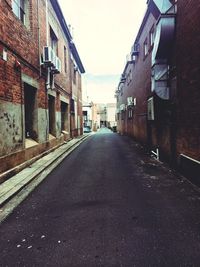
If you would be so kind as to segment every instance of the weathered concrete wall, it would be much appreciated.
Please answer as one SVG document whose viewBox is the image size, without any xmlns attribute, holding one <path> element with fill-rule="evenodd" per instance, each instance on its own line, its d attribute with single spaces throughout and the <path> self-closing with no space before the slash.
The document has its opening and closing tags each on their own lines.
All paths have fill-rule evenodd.
<svg viewBox="0 0 200 267">
<path fill-rule="evenodd" d="M 0 100 L 0 156 L 1 156 L 5 154 L 9 154 L 15 151 L 19 150 L 23 148 L 23 127 L 22 110 L 21 105 L 8 102 L 7 102 Z"/>
<path fill-rule="evenodd" d="M 56 137 L 60 137 L 61 133 L 61 112 L 56 112 Z"/>
<path fill-rule="evenodd" d="M 38 142 L 41 143 L 42 143 L 48 140 L 48 133 L 49 129 L 48 120 L 48 110 L 40 108 L 38 110 L 38 130 L 39 128 L 38 135 Z"/>
</svg>

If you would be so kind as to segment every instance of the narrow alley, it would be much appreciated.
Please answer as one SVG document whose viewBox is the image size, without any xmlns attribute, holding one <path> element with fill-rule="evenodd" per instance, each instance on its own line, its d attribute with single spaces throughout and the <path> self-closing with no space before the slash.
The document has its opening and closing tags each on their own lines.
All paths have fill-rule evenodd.
<svg viewBox="0 0 200 267">
<path fill-rule="evenodd" d="M 44 266 L 89 267 L 102 266 L 106 267 L 177 266 L 199 266 L 200 258 L 200 192 L 185 179 L 169 169 L 163 164 L 149 157 L 142 148 L 129 137 L 116 134 L 104 128 L 88 138 L 60 164 L 0 226 L 0 247 L 1 253 L 0 266 Z"/>
</svg>

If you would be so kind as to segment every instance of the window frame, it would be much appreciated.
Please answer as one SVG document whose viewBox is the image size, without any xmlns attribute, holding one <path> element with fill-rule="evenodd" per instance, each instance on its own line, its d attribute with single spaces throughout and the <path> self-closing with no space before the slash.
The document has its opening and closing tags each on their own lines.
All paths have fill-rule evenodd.
<svg viewBox="0 0 200 267">
<path fill-rule="evenodd" d="M 146 38 L 143 44 L 143 55 L 144 59 L 147 57 L 148 53 L 148 42 L 147 38 Z"/>
<path fill-rule="evenodd" d="M 132 119 L 133 117 L 133 109 L 132 108 L 128 108 L 128 119 Z"/>
<path fill-rule="evenodd" d="M 54 31 L 50 25 L 49 29 L 49 33 L 50 45 L 56 56 L 58 56 L 58 39 Z"/>
<path fill-rule="evenodd" d="M 25 25 L 26 25 L 26 13 L 27 15 L 26 8 L 26 3 L 25 1 L 27 0 L 12 0 L 12 10 L 16 17 Z"/>
<path fill-rule="evenodd" d="M 155 29 L 154 24 L 151 28 L 150 32 L 149 33 L 149 45 L 150 47 L 148 48 L 152 49 L 154 45 L 155 35 Z"/>
</svg>

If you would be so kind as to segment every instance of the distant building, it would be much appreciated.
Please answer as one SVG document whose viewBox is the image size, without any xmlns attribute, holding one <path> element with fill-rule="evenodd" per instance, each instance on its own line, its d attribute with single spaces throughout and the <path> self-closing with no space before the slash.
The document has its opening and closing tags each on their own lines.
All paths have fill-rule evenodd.
<svg viewBox="0 0 200 267">
<path fill-rule="evenodd" d="M 96 103 L 90 102 L 92 103 L 85 103 L 84 101 L 83 106 L 83 110 L 84 126 L 90 126 L 93 131 L 97 131 L 99 128 L 103 126 L 112 128 L 112 127 L 117 125 L 116 118 L 116 103 L 110 103 L 106 104 L 100 103 Z"/>
<path fill-rule="evenodd" d="M 117 125 L 116 118 L 116 103 L 108 103 L 109 104 L 106 104 L 107 119 L 106 117 L 107 124 L 107 127 L 111 127 L 112 129 L 112 127 Z"/>
<path fill-rule="evenodd" d="M 88 126 L 92 128 L 93 123 L 92 108 L 93 104 L 91 103 L 86 102 L 84 101 L 82 106 L 83 118 L 83 124 L 84 128 L 86 126 Z"/>
</svg>

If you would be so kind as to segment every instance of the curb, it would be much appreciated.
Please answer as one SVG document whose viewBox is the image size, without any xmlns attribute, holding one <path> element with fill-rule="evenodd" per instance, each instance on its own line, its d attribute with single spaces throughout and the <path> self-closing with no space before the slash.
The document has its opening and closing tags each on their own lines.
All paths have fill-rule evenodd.
<svg viewBox="0 0 200 267">
<path fill-rule="evenodd" d="M 85 135 L 78 139 L 73 139 L 66 144 L 64 144 L 58 148 L 44 156 L 38 159 L 26 168 L 26 167 L 15 175 L 6 181 L 0 184 L 0 217 L 4 206 L 22 190 L 26 187 L 38 177 L 43 175 L 43 181 L 49 173 L 64 160 L 66 156 L 67 156 L 77 147 L 91 135 Z"/>
<path fill-rule="evenodd" d="M 2 173 L 0 173 L 0 185 L 18 173 L 35 162 L 36 161 L 43 157 L 59 148 L 67 143 L 71 143 L 70 142 L 75 139 L 71 139 L 65 142 L 66 143 L 58 144 L 57 146 L 50 148 L 52 149 L 47 150 L 36 156 L 22 163 L 17 166 Z M 79 139 L 81 140 L 81 139 L 85 137 L 86 136 L 81 136 Z"/>
</svg>

